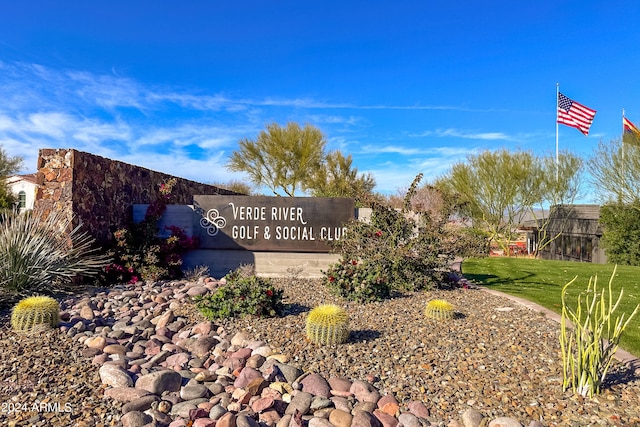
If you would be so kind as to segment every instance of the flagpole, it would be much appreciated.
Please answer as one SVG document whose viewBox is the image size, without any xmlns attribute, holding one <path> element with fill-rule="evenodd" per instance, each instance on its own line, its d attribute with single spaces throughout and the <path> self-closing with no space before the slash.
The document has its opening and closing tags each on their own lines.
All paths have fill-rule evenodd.
<svg viewBox="0 0 640 427">
<path fill-rule="evenodd" d="M 626 109 L 622 108 L 622 128 L 621 143 L 622 163 L 621 167 L 622 169 L 622 177 L 624 177 L 625 154 L 624 145 L 624 135 L 625 131 L 624 126 L 625 110 Z"/>
<path fill-rule="evenodd" d="M 560 83 L 556 83 L 556 183 L 558 180 L 558 170 L 560 167 L 558 161 L 558 109 L 559 105 L 558 104 L 558 100 L 560 97 Z"/>
</svg>

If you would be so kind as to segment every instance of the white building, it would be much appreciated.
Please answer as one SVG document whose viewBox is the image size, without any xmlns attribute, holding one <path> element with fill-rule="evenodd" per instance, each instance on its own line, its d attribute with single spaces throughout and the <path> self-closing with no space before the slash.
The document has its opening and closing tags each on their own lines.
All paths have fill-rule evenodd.
<svg viewBox="0 0 640 427">
<path fill-rule="evenodd" d="M 34 206 L 37 188 L 36 179 L 36 174 L 15 175 L 9 176 L 6 180 L 8 188 L 15 194 L 18 199 L 18 205 L 20 212 L 33 209 Z"/>
</svg>

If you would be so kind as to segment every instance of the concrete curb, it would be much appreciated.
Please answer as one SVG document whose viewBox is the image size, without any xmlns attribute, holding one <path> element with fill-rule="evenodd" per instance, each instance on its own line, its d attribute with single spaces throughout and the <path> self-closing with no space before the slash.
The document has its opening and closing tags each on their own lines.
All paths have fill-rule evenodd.
<svg viewBox="0 0 640 427">
<path fill-rule="evenodd" d="M 560 324 L 561 320 L 561 316 L 559 314 L 537 304 L 522 298 L 511 295 L 482 286 L 478 286 L 478 288 L 493 295 L 505 298 L 515 302 L 531 310 L 542 313 L 548 318 Z M 619 347 L 614 356 L 619 362 L 625 365 L 635 371 L 636 375 L 640 375 L 640 359 L 629 352 L 620 348 Z M 462 260 L 456 259 L 452 267 L 456 271 L 462 275 Z"/>
</svg>

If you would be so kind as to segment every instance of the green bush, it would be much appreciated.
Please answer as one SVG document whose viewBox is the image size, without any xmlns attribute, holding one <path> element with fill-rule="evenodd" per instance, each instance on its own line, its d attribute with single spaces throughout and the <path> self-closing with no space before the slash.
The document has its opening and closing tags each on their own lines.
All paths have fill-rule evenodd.
<svg viewBox="0 0 640 427">
<path fill-rule="evenodd" d="M 208 320 L 227 318 L 243 317 L 247 315 L 252 315 L 260 317 L 272 317 L 281 313 L 283 308 L 282 301 L 283 291 L 274 288 L 270 280 L 253 275 L 243 274 L 242 270 L 238 269 L 225 276 L 226 284 L 218 288 L 213 294 L 196 297 L 194 299 L 197 308 Z"/>
<path fill-rule="evenodd" d="M 7 212 L 0 214 L 0 288 L 7 293 L 14 296 L 38 293 L 50 293 L 66 290 L 77 278 L 82 276 L 95 277 L 109 261 L 108 257 L 100 253 L 98 248 L 93 247 L 94 239 L 81 229 L 80 225 L 72 229 L 72 219 L 60 211 L 52 211 L 45 217 L 42 213 L 34 211 L 25 213 Z"/>
<path fill-rule="evenodd" d="M 329 288 L 335 295 L 349 299 L 358 302 L 365 302 L 376 301 L 388 298 L 391 292 L 391 287 L 387 275 L 382 272 L 380 265 L 371 265 L 365 262 L 359 262 L 355 260 L 347 261 L 343 260 L 333 265 L 324 273 L 326 277 L 326 283 Z"/>
<path fill-rule="evenodd" d="M 397 210 L 382 204 L 374 204 L 370 222 L 353 221 L 348 224 L 344 239 L 334 241 L 334 250 L 340 253 L 341 261 L 325 272 L 325 283 L 338 295 L 358 301 L 378 300 L 388 297 L 391 290 L 418 290 L 439 287 L 444 284 L 454 255 L 455 247 L 451 242 L 451 234 L 446 231 L 445 226 L 449 215 L 431 215 L 426 211 L 416 211 L 411 209 L 411 199 L 422 176 L 418 175 L 412 184 L 406 195 L 403 209 Z"/>
<path fill-rule="evenodd" d="M 603 235 L 600 241 L 600 244 L 606 253 L 608 262 L 617 264 L 626 265 L 640 266 L 640 206 L 610 204 L 601 207 L 599 221 L 603 229 Z"/>
</svg>

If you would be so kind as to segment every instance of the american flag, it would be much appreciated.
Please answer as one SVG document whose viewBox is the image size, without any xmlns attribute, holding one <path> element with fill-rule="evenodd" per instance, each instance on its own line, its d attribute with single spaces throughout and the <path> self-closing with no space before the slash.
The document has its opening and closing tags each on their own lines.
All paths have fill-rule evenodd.
<svg viewBox="0 0 640 427">
<path fill-rule="evenodd" d="M 563 124 L 572 127 L 576 128 L 582 132 L 587 137 L 589 130 L 597 110 L 593 110 L 574 101 L 562 94 L 558 92 L 558 100 L 557 123 Z"/>
</svg>

